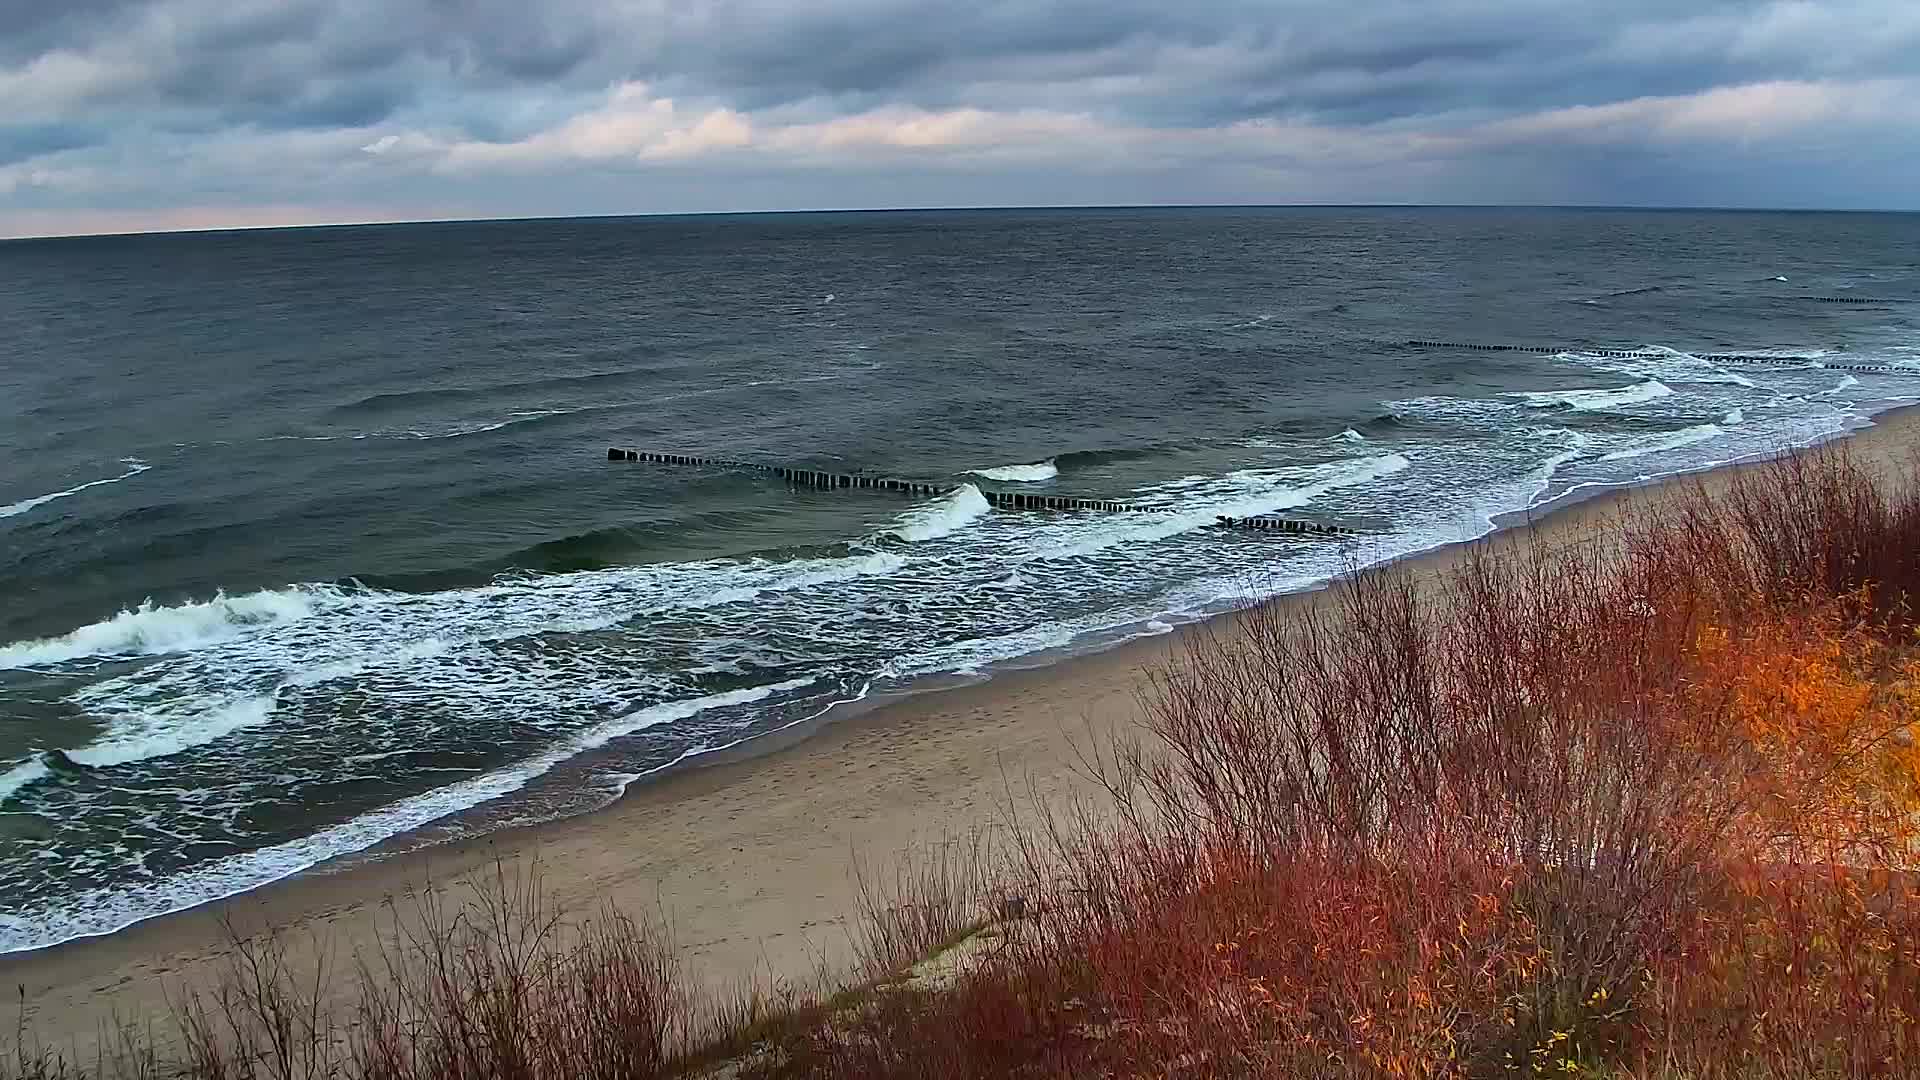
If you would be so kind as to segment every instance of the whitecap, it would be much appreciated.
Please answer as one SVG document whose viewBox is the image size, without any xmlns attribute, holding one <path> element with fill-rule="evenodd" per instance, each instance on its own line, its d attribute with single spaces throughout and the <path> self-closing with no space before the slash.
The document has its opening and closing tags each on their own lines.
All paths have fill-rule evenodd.
<svg viewBox="0 0 1920 1080">
<path fill-rule="evenodd" d="M 975 485 L 966 484 L 933 503 L 905 512 L 890 531 L 895 535 L 912 543 L 947 536 L 981 518 L 991 511 L 991 505 Z"/>
<path fill-rule="evenodd" d="M 1590 411 L 1618 408 L 1649 401 L 1674 394 L 1671 388 L 1655 379 L 1649 379 L 1643 382 L 1624 387 L 1601 389 L 1510 393 L 1501 396 L 1520 398 L 1531 408 L 1567 408 L 1577 411 Z"/>
<path fill-rule="evenodd" d="M 1744 413 L 1742 409 L 1738 407 L 1734 407 L 1726 412 L 1721 423 L 1728 425 L 1735 425 L 1744 422 Z"/>
<path fill-rule="evenodd" d="M 1591 354 L 1560 354 L 1563 358 L 1577 360 L 1605 370 L 1631 375 L 1642 379 L 1699 384 L 1716 383 L 1758 388 L 1751 379 L 1698 356 L 1665 346 L 1651 345 L 1645 347 L 1642 355 L 1626 358 L 1602 357 Z M 1753 355 L 1769 355 L 1765 350 L 1747 350 Z M 1806 354 L 1794 354 L 1796 359 Z"/>
<path fill-rule="evenodd" d="M 1389 454 L 1336 462 L 1314 468 L 1303 478 L 1297 470 L 1241 470 L 1218 477 L 1189 477 L 1150 489 L 1131 501 L 1144 511 L 1103 517 L 1097 524 L 1062 537 L 1039 537 L 1026 558 L 1034 560 L 1080 557 L 1120 545 L 1149 543 L 1217 524 L 1218 517 L 1253 517 L 1299 507 L 1336 489 L 1366 484 L 1406 469 L 1411 464 L 1403 455 Z"/>
<path fill-rule="evenodd" d="M 1715 423 L 1692 426 L 1668 433 L 1638 445 L 1603 455 L 1599 461 L 1615 461 L 1635 458 L 1669 451 L 1709 440 L 1724 434 L 1725 430 Z"/>
<path fill-rule="evenodd" d="M 121 482 L 149 470 L 151 466 L 136 458 L 126 458 L 121 461 L 129 467 L 122 475 L 92 481 L 67 489 L 37 496 L 6 505 L 0 507 L 0 519 L 21 515 L 47 503 L 71 496 L 94 487 Z"/>
<path fill-rule="evenodd" d="M 1040 482 L 1056 478 L 1059 472 L 1054 461 L 1050 459 L 1039 463 L 1005 465 L 991 468 L 970 470 L 973 474 L 988 480 L 1007 482 Z"/>
<path fill-rule="evenodd" d="M 272 696 L 250 696 L 233 699 L 211 709 L 160 710 L 152 713 L 127 713 L 113 718 L 106 736 L 67 754 L 74 762 L 91 767 L 103 767 L 128 764 L 164 757 L 220 740 L 231 733 L 263 724 L 270 718 L 275 705 Z"/>
<path fill-rule="evenodd" d="M 1367 437 L 1350 426 L 1331 438 L 1327 441 L 1365 442 Z"/>
<path fill-rule="evenodd" d="M 0 645 L 0 669 L 48 666 L 82 659 L 185 652 L 223 643 L 265 627 L 298 621 L 321 611 L 348 606 L 364 595 L 330 585 L 307 585 L 278 590 L 265 590 L 233 597 L 221 592 L 209 601 L 157 607 L 150 599 L 131 609 L 56 637 Z"/>
<path fill-rule="evenodd" d="M 899 571 L 907 562 L 898 552 L 870 552 L 861 556 L 791 561 L 712 562 L 500 580 L 486 586 L 432 594 L 344 593 L 348 602 L 262 627 L 238 629 L 218 621 L 191 650 L 176 640 L 177 654 L 84 687 L 65 699 L 107 730 L 94 744 L 73 753 L 75 760 L 92 765 L 125 764 L 202 746 L 269 720 L 279 691 L 425 663 L 465 665 L 470 677 L 459 690 L 464 707 L 516 713 L 527 710 L 558 676 L 548 667 L 503 663 L 488 645 L 548 633 L 582 633 L 610 628 L 647 611 L 710 609 L 749 603 L 771 592 L 790 591 Z M 628 708 L 623 702 L 653 696 L 661 687 L 645 671 L 616 675 L 594 672 L 593 709 Z M 327 587 L 304 586 L 281 593 L 311 594 Z M 55 646 L 68 655 L 81 651 L 69 640 Z"/>
<path fill-rule="evenodd" d="M 19 790 L 51 775 L 51 771 L 39 755 L 35 754 L 27 759 L 17 763 L 0 775 L 0 803 L 4 803 L 6 799 Z"/>
</svg>

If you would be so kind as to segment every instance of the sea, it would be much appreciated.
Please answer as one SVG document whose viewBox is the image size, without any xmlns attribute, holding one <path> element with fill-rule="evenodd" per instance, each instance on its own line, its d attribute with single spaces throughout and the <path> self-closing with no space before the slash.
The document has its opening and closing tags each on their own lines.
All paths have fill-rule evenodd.
<svg viewBox="0 0 1920 1080">
<path fill-rule="evenodd" d="M 441 223 L 0 242 L 0 952 L 36 949 L 238 893 L 327 862 L 593 810 L 667 770 L 865 702 L 1116 644 L 1370 563 L 1472 537 L 1571 497 L 1832 438 L 1920 395 L 1920 215 L 1537 209 L 1161 208 L 784 214 Z M 609 447 L 930 483 L 940 494 L 794 486 L 764 470 L 607 460 Z M 993 490 L 1125 501 L 1120 511 L 999 510 Z M 1271 514 L 1352 530 L 1351 537 L 1218 528 L 1217 517 Z"/>
</svg>

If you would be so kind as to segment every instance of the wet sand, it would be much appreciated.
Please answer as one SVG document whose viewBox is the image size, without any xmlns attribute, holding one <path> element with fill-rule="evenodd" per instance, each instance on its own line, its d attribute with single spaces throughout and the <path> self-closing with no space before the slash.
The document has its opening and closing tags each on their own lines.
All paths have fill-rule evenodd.
<svg viewBox="0 0 1920 1080">
<path fill-rule="evenodd" d="M 310 871 L 242 896 L 135 925 L 116 934 L 0 958 L 0 985 L 24 988 L 27 1023 L 41 1039 L 91 1061 L 97 1036 L 108 1024 L 153 1021 L 164 1035 L 167 995 L 217 977 L 231 926 L 249 935 L 268 923 L 288 929 L 297 966 L 328 954 L 342 973 L 388 922 L 383 905 L 425 885 L 446 889 L 501 857 L 517 865 L 537 858 L 552 899 L 571 912 L 610 903 L 630 912 L 659 911 L 669 920 L 689 974 L 712 988 L 796 980 L 844 967 L 850 957 L 849 918 L 856 905 L 855 859 L 883 868 L 909 848 L 1004 825 L 1009 816 L 1097 794 L 1084 772 L 1081 750 L 1139 725 L 1144 672 L 1170 659 L 1190 629 L 1039 668 L 1005 671 L 983 683 L 911 696 L 791 731 L 633 787 L 623 799 L 594 814 Z M 1588 498 L 1507 530 L 1517 543 L 1563 543 L 1593 536 L 1621 509 L 1651 510 L 1683 488 L 1723 483 L 1733 470 L 1723 469 Z M 1920 409 L 1904 409 L 1849 437 L 1851 452 L 1869 462 L 1902 463 L 1920 444 Z M 1457 545 L 1411 559 L 1420 573 L 1441 572 L 1460 558 Z M 1232 615 L 1206 625 L 1231 634 Z M 1275 602 L 1310 603 L 1308 593 Z"/>
</svg>

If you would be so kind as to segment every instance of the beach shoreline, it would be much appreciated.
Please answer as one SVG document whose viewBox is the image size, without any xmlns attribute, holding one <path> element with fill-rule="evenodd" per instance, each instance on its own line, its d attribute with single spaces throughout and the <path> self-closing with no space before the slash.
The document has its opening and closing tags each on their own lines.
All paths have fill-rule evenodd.
<svg viewBox="0 0 1920 1080">
<path fill-rule="evenodd" d="M 216 978 L 231 932 L 250 935 L 269 925 L 291 931 L 299 962 L 312 963 L 331 950 L 339 971 L 382 930 L 384 904 L 422 887 L 448 888 L 496 860 L 538 860 L 553 901 L 573 912 L 604 905 L 664 914 L 694 980 L 720 991 L 741 981 L 802 981 L 845 966 L 851 955 L 848 919 L 857 906 L 853 863 L 881 864 L 916 846 L 999 826 L 1007 815 L 1095 795 L 1075 747 L 1114 736 L 1141 720 L 1142 673 L 1168 660 L 1194 631 L 1232 633 L 1230 612 L 1048 663 L 1013 662 L 959 685 L 870 697 L 736 746 L 689 759 L 629 786 L 623 796 L 598 811 L 405 850 L 401 838 L 226 899 L 143 921 L 113 933 L 0 957 L 0 978 L 24 988 L 24 1021 L 41 1039 L 85 1059 L 104 1025 L 163 1020 L 169 993 Z M 1643 510 L 1696 484 L 1719 485 L 1753 462 L 1739 462 L 1592 493 L 1498 519 L 1495 536 L 1534 544 L 1579 537 L 1625 507 Z M 1895 462 L 1920 447 L 1920 406 L 1880 412 L 1870 426 L 1838 434 L 1857 455 Z M 1423 575 L 1453 567 L 1474 536 L 1401 559 Z M 1321 585 L 1269 601 L 1308 604 Z"/>
</svg>

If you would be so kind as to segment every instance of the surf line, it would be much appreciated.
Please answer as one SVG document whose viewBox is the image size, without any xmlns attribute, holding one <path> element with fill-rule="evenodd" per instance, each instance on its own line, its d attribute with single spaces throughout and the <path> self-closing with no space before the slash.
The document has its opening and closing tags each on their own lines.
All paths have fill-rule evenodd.
<svg viewBox="0 0 1920 1080">
<path fill-rule="evenodd" d="M 609 448 L 606 460 L 689 466 L 703 466 L 769 473 L 797 486 L 827 489 L 832 488 L 885 490 L 923 496 L 945 495 L 959 489 L 919 481 L 802 469 L 758 463 L 620 448 Z M 1175 513 L 1177 508 L 1133 504 L 1120 501 L 1020 492 L 1008 492 L 980 489 L 983 497 L 995 508 L 1015 510 L 1090 510 L 1110 512 Z M 1355 530 L 1316 522 L 1265 515 L 1238 517 L 1217 515 L 1217 526 L 1312 535 L 1355 536 Z"/>
<path fill-rule="evenodd" d="M 1885 365 L 1828 363 L 1812 355 L 1720 353 L 1678 353 L 1662 351 L 1617 349 L 1576 346 L 1548 346 L 1470 343 L 1410 339 L 1405 341 L 1390 343 L 1409 347 L 1451 349 L 1491 352 L 1510 352 L 1546 355 L 1569 353 L 1628 359 L 1660 359 L 1680 355 L 1717 363 L 1738 363 L 1783 366 L 1818 364 L 1822 369 L 1887 374 L 1920 375 L 1920 368 Z"/>
</svg>

